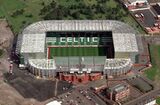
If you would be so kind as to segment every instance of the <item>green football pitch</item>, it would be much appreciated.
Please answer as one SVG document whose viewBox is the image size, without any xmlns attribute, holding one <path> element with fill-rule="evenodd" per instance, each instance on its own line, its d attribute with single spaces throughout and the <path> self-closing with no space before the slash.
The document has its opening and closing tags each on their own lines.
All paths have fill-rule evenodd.
<svg viewBox="0 0 160 105">
<path fill-rule="evenodd" d="M 49 54 L 51 59 L 56 56 L 106 56 L 106 48 L 104 47 L 54 47 L 50 48 Z"/>
</svg>

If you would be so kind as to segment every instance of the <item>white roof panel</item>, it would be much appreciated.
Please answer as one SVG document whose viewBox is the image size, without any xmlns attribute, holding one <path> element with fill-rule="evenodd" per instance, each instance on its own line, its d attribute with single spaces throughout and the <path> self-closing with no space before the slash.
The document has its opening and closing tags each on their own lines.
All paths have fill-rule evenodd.
<svg viewBox="0 0 160 105">
<path fill-rule="evenodd" d="M 115 52 L 138 52 L 138 48 L 136 39 L 135 34 L 124 34 L 126 33 L 123 34 L 119 33 L 115 33 L 114 35 L 113 33 L 113 38 L 114 48 Z"/>
<path fill-rule="evenodd" d="M 51 70 L 55 70 L 56 68 L 55 60 L 53 59 L 29 59 L 29 64 L 38 69 L 42 69 Z"/>
<path fill-rule="evenodd" d="M 104 69 L 108 69 L 107 70 L 111 69 L 115 69 L 116 70 L 117 69 L 124 68 L 128 66 L 131 67 L 132 66 L 132 62 L 131 59 L 127 59 L 121 58 L 122 59 L 118 58 L 114 58 L 116 59 L 106 59 L 105 64 L 105 65 Z"/>
<path fill-rule="evenodd" d="M 45 46 L 45 34 L 23 34 L 22 42 L 21 49 L 21 53 L 33 53 L 44 52 Z"/>
<path fill-rule="evenodd" d="M 35 23 L 31 24 L 31 25 L 24 29 L 23 34 L 30 33 L 43 33 L 47 31 L 76 31 L 74 30 L 81 31 L 106 31 L 111 30 L 115 33 L 135 33 L 135 31 L 128 25 L 124 23 L 118 21 L 110 20 L 51 20 L 47 21 L 42 21 Z"/>
</svg>

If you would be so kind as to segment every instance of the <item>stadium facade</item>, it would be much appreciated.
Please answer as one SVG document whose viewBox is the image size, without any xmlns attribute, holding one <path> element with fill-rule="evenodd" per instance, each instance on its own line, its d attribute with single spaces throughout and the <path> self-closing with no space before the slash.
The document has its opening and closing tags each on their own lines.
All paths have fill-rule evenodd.
<svg viewBox="0 0 160 105">
<path fill-rule="evenodd" d="M 138 53 L 138 48 L 136 38 L 136 34 L 133 28 L 124 23 L 118 21 L 110 20 L 51 20 L 47 21 L 42 21 L 34 23 L 25 28 L 21 34 L 18 38 L 17 45 L 17 51 L 20 55 L 20 64 L 28 68 L 34 75 L 44 77 L 53 77 L 51 78 L 57 77 L 63 80 L 78 82 L 85 82 L 89 80 L 93 80 L 98 79 L 103 75 L 119 75 L 129 72 L 132 65 L 135 61 L 135 57 Z"/>
</svg>

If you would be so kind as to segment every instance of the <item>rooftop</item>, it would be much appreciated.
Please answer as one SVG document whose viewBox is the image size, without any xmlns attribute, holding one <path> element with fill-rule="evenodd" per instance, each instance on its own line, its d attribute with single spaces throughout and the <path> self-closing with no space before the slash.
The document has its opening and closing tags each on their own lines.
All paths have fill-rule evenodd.
<svg viewBox="0 0 160 105">
<path fill-rule="evenodd" d="M 45 34 L 24 34 L 22 39 L 22 43 L 21 46 L 22 44 L 21 51 L 22 52 L 29 53 L 33 52 L 32 53 L 44 52 L 45 50 L 44 51 L 45 47 L 45 40 L 44 42 L 45 38 Z"/>
<path fill-rule="evenodd" d="M 40 33 L 44 33 L 48 31 L 109 31 L 109 30 L 114 32 L 115 33 L 135 33 L 135 31 L 128 25 L 124 23 L 119 21 L 109 20 L 50 20 L 48 21 L 42 21 L 31 24 L 31 25 L 24 29 L 23 34 L 35 33 L 36 34 Z"/>
<path fill-rule="evenodd" d="M 47 21 L 42 21 L 35 23 L 31 24 L 30 26 L 26 27 L 22 33 L 22 40 L 18 40 L 23 42 L 18 42 L 18 44 L 21 44 L 19 50 L 22 53 L 33 53 L 40 52 L 44 53 L 45 47 L 45 42 L 46 32 L 51 31 L 112 31 L 115 47 L 115 51 L 120 52 L 137 52 L 138 50 L 135 36 L 135 32 L 133 28 L 132 28 L 126 24 L 118 21 L 110 20 L 51 20 Z"/>
<path fill-rule="evenodd" d="M 136 39 L 135 34 L 127 33 L 128 34 L 124 33 L 125 34 L 119 33 L 115 33 L 117 34 L 113 34 L 113 38 L 114 48 L 115 52 L 138 52 L 137 42 Z"/>
<path fill-rule="evenodd" d="M 128 0 L 130 3 L 137 2 L 141 1 L 140 2 L 142 1 L 147 2 L 147 0 Z"/>
<path fill-rule="evenodd" d="M 52 70 L 56 69 L 55 61 L 51 59 L 29 59 L 29 64 L 33 66 L 38 69 Z"/>
<path fill-rule="evenodd" d="M 111 91 L 114 92 L 112 91 L 118 92 L 122 91 L 128 87 L 127 84 L 119 84 L 115 86 L 109 88 L 109 91 Z"/>
<path fill-rule="evenodd" d="M 105 69 L 110 70 L 111 69 L 115 69 L 115 70 L 123 68 L 128 67 L 130 68 L 132 65 L 131 59 L 120 59 L 116 58 L 118 59 L 106 59 L 105 64 Z"/>
<path fill-rule="evenodd" d="M 159 14 L 160 16 L 160 3 L 156 3 L 158 4 L 152 6 L 156 12 L 158 16 Z"/>
</svg>

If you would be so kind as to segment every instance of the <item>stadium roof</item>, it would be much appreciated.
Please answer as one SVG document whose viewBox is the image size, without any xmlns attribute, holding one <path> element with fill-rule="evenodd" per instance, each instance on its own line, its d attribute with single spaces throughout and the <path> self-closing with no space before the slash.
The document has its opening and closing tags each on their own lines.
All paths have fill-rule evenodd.
<svg viewBox="0 0 160 105">
<path fill-rule="evenodd" d="M 41 34 L 46 32 L 47 31 L 109 31 L 109 30 L 115 33 L 135 33 L 135 31 L 128 25 L 124 23 L 119 21 L 109 20 L 50 20 L 48 21 L 42 21 L 31 24 L 31 25 L 24 29 L 23 34 L 34 33 L 36 34 L 41 33 Z"/>
<path fill-rule="evenodd" d="M 136 39 L 135 34 L 129 33 L 123 33 L 125 34 L 119 33 L 117 33 L 113 35 L 113 39 L 114 47 L 115 52 L 138 52 L 138 48 Z"/>
<path fill-rule="evenodd" d="M 18 42 L 20 45 L 19 49 L 21 53 L 33 53 L 40 52 L 44 53 L 45 51 L 45 40 L 46 32 L 51 31 L 61 31 L 59 32 L 64 31 L 112 31 L 114 43 L 115 51 L 120 52 L 128 51 L 129 52 L 137 52 L 138 50 L 135 36 L 135 32 L 133 28 L 126 24 L 118 21 L 110 20 L 50 20 L 48 21 L 42 21 L 34 23 L 27 27 L 26 27 L 22 33 L 22 42 Z"/>
<path fill-rule="evenodd" d="M 29 64 L 38 69 L 41 69 L 52 70 L 56 69 L 55 61 L 51 59 L 29 59 Z"/>
<path fill-rule="evenodd" d="M 23 40 L 22 43 L 23 48 L 22 46 L 21 48 L 21 52 L 33 52 L 31 53 L 35 52 L 33 53 L 39 52 L 43 52 L 44 51 L 45 41 L 44 42 L 45 38 L 45 34 L 24 34 L 23 37 L 24 42 Z"/>
<path fill-rule="evenodd" d="M 118 69 L 122 69 L 126 67 L 131 67 L 132 65 L 131 59 L 127 59 L 121 58 L 122 59 L 115 58 L 117 59 L 106 59 L 105 63 L 105 67 L 104 68 L 108 70 L 111 69 L 116 69 L 114 70 Z"/>
</svg>

